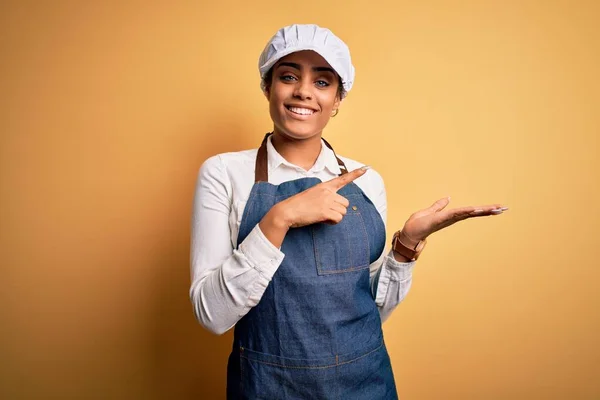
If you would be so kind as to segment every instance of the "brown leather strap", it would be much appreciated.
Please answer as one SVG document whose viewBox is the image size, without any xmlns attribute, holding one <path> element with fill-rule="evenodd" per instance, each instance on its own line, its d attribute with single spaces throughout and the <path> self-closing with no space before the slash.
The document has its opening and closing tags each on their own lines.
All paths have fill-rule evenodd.
<svg viewBox="0 0 600 400">
<path fill-rule="evenodd" d="M 265 136 L 258 150 L 255 167 L 255 183 L 261 181 L 268 182 L 268 168 L 267 145 L 268 137 L 274 133 L 269 131 Z M 338 157 L 330 144 L 323 138 L 322 138 L 328 148 L 332 150 L 335 156 L 342 175 L 348 172 L 346 167 L 343 161 Z"/>
<path fill-rule="evenodd" d="M 268 138 L 273 132 L 266 134 L 258 150 L 255 167 L 255 183 L 261 181 L 268 182 L 268 169 L 267 146 L 267 142 Z"/>
<path fill-rule="evenodd" d="M 348 172 L 346 167 L 343 161 L 339 158 L 338 157 L 330 144 L 323 138 L 322 139 L 328 148 L 329 148 L 333 151 L 334 155 L 335 156 L 341 171 L 341 173 L 340 175 L 346 174 Z"/>
<path fill-rule="evenodd" d="M 416 261 L 419 257 L 421 253 L 427 242 L 427 240 L 425 239 L 418 242 L 414 249 L 407 246 L 400 241 L 400 235 L 401 231 L 397 231 L 393 236 L 392 245 L 393 250 L 406 258 L 410 261 Z"/>
</svg>

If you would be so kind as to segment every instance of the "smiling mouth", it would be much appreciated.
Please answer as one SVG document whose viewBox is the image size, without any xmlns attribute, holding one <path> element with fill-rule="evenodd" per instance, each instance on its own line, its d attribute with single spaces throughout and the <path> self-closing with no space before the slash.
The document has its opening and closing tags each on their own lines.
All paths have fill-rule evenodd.
<svg viewBox="0 0 600 400">
<path fill-rule="evenodd" d="M 311 109 L 289 106 L 286 105 L 285 107 L 290 111 L 295 114 L 302 115 L 311 115 L 315 113 L 315 111 Z"/>
</svg>

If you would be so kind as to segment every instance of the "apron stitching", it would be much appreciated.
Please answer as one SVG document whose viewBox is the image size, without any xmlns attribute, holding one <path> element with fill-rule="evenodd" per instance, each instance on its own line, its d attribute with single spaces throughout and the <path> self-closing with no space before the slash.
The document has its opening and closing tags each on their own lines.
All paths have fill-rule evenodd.
<svg viewBox="0 0 600 400">
<path fill-rule="evenodd" d="M 353 252 L 350 244 L 349 233 L 347 229 L 346 230 L 346 236 L 347 246 L 349 250 L 350 258 L 350 270 L 354 269 L 356 266 L 352 265 L 354 264 Z"/>
<path fill-rule="evenodd" d="M 321 272 L 322 271 L 320 259 L 318 250 L 318 246 L 314 245 L 313 246 L 315 257 L 316 265 L 319 272 Z M 315 232 L 315 227 L 312 227 L 311 232 L 312 238 L 313 240 L 313 244 L 316 243 Z"/>
<path fill-rule="evenodd" d="M 362 355 L 352 359 L 339 363 L 337 359 L 338 356 L 336 354 L 336 363 L 322 366 L 288 366 L 280 364 L 252 359 L 247 356 L 240 354 L 240 357 L 245 359 L 251 362 L 255 362 L 261 364 L 290 369 L 326 369 L 334 367 L 352 363 L 369 355 L 378 350 L 383 346 L 383 342 L 374 349 Z"/>
<path fill-rule="evenodd" d="M 365 222 L 361 212 L 357 212 L 362 222 L 362 224 L 361 225 L 364 231 L 366 239 L 367 255 L 366 254 L 367 260 L 367 266 L 370 266 L 370 248 L 369 235 L 366 229 Z"/>
</svg>

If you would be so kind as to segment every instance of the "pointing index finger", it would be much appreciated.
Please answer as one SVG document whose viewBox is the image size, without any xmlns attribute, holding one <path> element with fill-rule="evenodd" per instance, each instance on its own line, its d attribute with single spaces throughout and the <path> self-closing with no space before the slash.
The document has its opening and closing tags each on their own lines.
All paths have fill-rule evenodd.
<svg viewBox="0 0 600 400">
<path fill-rule="evenodd" d="M 342 175 L 327 182 L 327 184 L 331 186 L 335 191 L 337 191 L 351 182 L 363 175 L 367 170 L 371 168 L 370 166 L 364 166 Z"/>
</svg>

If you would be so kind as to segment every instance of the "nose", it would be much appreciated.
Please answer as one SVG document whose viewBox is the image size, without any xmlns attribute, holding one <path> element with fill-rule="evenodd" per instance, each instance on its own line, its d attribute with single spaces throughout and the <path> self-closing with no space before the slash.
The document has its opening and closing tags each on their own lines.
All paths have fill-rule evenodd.
<svg viewBox="0 0 600 400">
<path fill-rule="evenodd" d="M 302 79 L 303 80 L 299 80 L 295 87 L 294 91 L 293 96 L 299 99 L 305 100 L 309 100 L 312 99 L 312 88 L 310 80 Z"/>
</svg>

